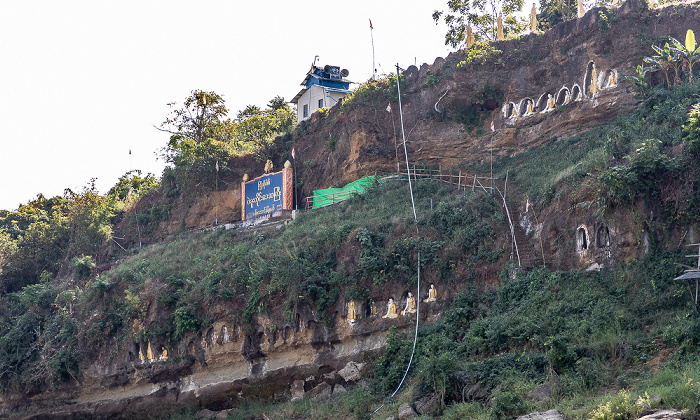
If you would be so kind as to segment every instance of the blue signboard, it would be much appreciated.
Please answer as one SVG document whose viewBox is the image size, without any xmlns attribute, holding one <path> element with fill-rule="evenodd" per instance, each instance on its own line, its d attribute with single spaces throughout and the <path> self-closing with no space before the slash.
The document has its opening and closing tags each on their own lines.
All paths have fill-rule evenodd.
<svg viewBox="0 0 700 420">
<path fill-rule="evenodd" d="M 283 190 L 284 180 L 282 171 L 281 172 L 265 175 L 245 184 L 245 219 L 256 217 L 274 212 L 283 209 Z"/>
</svg>

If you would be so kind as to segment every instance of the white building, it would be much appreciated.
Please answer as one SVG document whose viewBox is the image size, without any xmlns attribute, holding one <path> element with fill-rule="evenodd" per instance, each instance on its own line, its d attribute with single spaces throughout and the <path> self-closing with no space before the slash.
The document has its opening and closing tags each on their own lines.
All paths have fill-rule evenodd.
<svg viewBox="0 0 700 420">
<path fill-rule="evenodd" d="M 345 78 L 349 74 L 347 70 L 341 70 L 340 67 L 327 65 L 323 67 L 312 66 L 301 85 L 304 86 L 300 91 L 290 102 L 297 105 L 297 123 L 309 118 L 311 114 L 321 108 L 331 107 L 340 102 L 341 99 L 349 93 L 349 86 L 351 82 Z"/>
</svg>

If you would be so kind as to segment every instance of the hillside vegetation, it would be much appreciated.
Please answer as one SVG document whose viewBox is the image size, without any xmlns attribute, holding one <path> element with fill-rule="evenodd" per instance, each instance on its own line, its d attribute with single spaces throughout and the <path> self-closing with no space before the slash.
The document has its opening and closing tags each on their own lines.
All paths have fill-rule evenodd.
<svg viewBox="0 0 700 420">
<path fill-rule="evenodd" d="M 700 316 L 685 283 L 672 281 L 681 272 L 688 239 L 697 235 L 700 217 L 700 83 L 693 79 L 692 65 L 679 65 L 673 84 L 659 73 L 626 85 L 641 101 L 635 109 L 593 129 L 563 138 L 551 137 L 520 152 L 494 158 L 493 169 L 501 186 L 506 176 L 514 223 L 524 222 L 522 207 L 533 205 L 540 219 L 521 248 L 539 249 L 547 261 L 556 253 L 557 264 L 518 268 L 512 253 L 509 222 L 499 196 L 420 178 L 413 184 L 418 222 L 414 222 L 407 179 L 393 179 L 337 205 L 314 211 L 303 211 L 290 223 L 252 229 L 180 231 L 155 242 L 161 223 L 174 221 L 171 212 L 190 206 L 189 197 L 201 197 L 218 187 L 220 158 L 222 176 L 251 164 L 245 157 L 232 158 L 228 143 L 208 138 L 193 142 L 176 132 L 166 150 L 172 166 L 159 179 L 129 172 L 103 197 L 91 186 L 49 200 L 42 196 L 13 212 L 0 211 L 0 392 L 23 411 L 23 398 L 78 389 L 96 366 L 116 366 L 129 353 L 132 366 L 145 346 L 168 350 L 171 358 L 161 362 L 163 376 L 150 378 L 151 383 L 178 380 L 207 365 L 200 349 L 190 352 L 216 322 L 226 319 L 246 336 L 240 352 L 247 362 L 266 357 L 254 337 L 271 336 L 302 320 L 322 325 L 323 336 L 312 343 L 323 350 L 339 344 L 335 332 L 345 325 L 345 304 L 355 300 L 370 314 L 374 305 L 380 318 L 384 307 L 375 306 L 416 287 L 420 269 L 422 299 L 431 283 L 441 292 L 439 305 L 423 307 L 415 353 L 411 321 L 392 324 L 384 350 L 361 356 L 371 367 L 366 378 L 343 395 L 323 404 L 305 400 L 273 404 L 251 396 L 230 402 L 229 418 L 363 418 L 385 402 L 375 417 L 395 416 L 400 403 L 425 403 L 424 417 L 488 419 L 510 419 L 530 411 L 556 408 L 570 419 L 627 419 L 653 408 L 682 408 L 685 418 L 700 417 L 700 359 Z M 240 136 L 262 125 L 264 144 L 245 143 L 258 155 L 285 157 L 291 141 L 334 118 L 346 125 L 352 111 L 368 103 L 381 110 L 401 78 L 393 77 L 380 82 L 368 82 L 342 105 L 272 141 L 271 136 L 289 117 L 289 109 L 252 110 L 223 125 Z M 607 222 L 617 217 L 635 228 L 634 257 L 627 254 L 599 271 L 570 270 L 573 239 L 564 236 L 581 214 Z M 490 163 L 456 165 L 453 170 L 484 174 L 491 170 Z M 451 123 L 470 130 L 485 121 L 485 107 L 478 116 Z M 147 417 L 193 418 L 193 412 L 173 414 L 163 405 Z M 123 248 L 113 233 L 118 228 L 128 231 L 132 242 Z M 395 398 L 384 400 L 399 384 L 411 359 L 407 382 Z M 324 145 L 329 168 L 336 143 L 331 135 Z M 309 159 L 302 170 L 308 181 L 317 163 Z M 151 244 L 140 247 L 141 237 L 153 239 Z M 551 116 L 567 112 L 560 106 Z"/>
</svg>

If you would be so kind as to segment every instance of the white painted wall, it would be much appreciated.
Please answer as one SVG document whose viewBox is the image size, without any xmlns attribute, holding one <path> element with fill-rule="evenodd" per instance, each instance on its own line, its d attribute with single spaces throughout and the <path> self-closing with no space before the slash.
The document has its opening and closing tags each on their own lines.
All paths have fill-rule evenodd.
<svg viewBox="0 0 700 420">
<path fill-rule="evenodd" d="M 346 94 L 341 92 L 328 91 L 327 93 L 329 97 L 326 97 L 323 86 L 313 85 L 299 98 L 297 105 L 297 123 L 309 118 L 315 112 L 319 109 L 319 100 L 323 99 L 323 107 L 331 107 L 337 104 Z M 303 112 L 304 105 L 307 105 L 309 110 L 308 116 L 304 119 Z"/>
</svg>

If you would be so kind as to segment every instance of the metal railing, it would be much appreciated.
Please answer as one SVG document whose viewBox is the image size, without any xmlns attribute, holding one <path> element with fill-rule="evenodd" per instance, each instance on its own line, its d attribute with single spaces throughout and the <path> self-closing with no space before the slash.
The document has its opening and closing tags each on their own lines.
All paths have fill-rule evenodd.
<svg viewBox="0 0 700 420">
<path fill-rule="evenodd" d="M 515 229 L 505 196 L 505 190 L 507 183 L 507 176 L 504 186 L 503 193 L 495 184 L 495 178 L 468 174 L 466 172 L 450 170 L 449 172 L 443 172 L 442 168 L 435 169 L 427 167 L 419 167 L 415 165 L 410 171 L 410 175 L 413 180 L 424 179 L 432 179 L 448 184 L 457 186 L 458 190 L 470 188 L 474 192 L 478 187 L 491 196 L 494 191 L 498 193 L 502 200 L 502 204 L 509 224 L 509 228 L 511 235 L 513 250 L 518 262 L 518 266 L 521 267 L 521 261 L 515 234 Z M 314 197 L 325 203 L 320 207 L 316 207 L 316 209 L 329 206 L 346 200 L 354 195 L 362 193 L 364 191 L 353 190 L 355 191 L 341 191 L 322 195 L 305 197 L 305 206 L 307 210 L 313 208 L 314 204 Z M 407 179 L 409 175 L 408 171 L 402 172 L 397 175 L 381 177 L 376 179 L 379 183 L 391 180 L 400 180 Z"/>
</svg>

